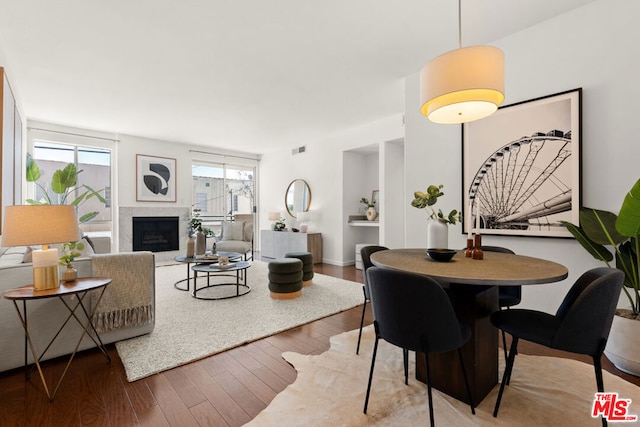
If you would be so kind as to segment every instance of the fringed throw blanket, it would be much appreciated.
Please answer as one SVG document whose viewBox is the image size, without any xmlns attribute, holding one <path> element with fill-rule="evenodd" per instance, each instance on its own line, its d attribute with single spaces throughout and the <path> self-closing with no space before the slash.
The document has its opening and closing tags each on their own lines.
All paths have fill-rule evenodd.
<svg viewBox="0 0 640 427">
<path fill-rule="evenodd" d="M 107 288 L 98 306 L 93 318 L 94 326 L 99 333 L 107 332 L 121 328 L 143 325 L 152 321 L 154 313 L 153 302 L 154 298 L 153 293 L 155 268 L 153 254 L 144 252 L 139 253 L 111 254 L 107 256 L 94 255 L 92 259 L 93 272 L 95 276 L 112 278 L 112 282 Z M 92 295 L 94 305 L 99 297 L 98 291 Z"/>
</svg>

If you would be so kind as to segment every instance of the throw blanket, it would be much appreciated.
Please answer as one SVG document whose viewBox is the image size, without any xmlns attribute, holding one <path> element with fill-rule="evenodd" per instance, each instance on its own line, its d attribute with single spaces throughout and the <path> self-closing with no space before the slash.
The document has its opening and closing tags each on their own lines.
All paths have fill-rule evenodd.
<svg viewBox="0 0 640 427">
<path fill-rule="evenodd" d="M 112 282 L 107 288 L 94 315 L 93 321 L 96 329 L 100 333 L 107 332 L 121 328 L 142 325 L 153 321 L 153 297 L 152 292 L 155 282 L 155 268 L 153 254 L 146 252 L 135 253 L 95 255 L 91 258 L 94 276 L 111 278 Z M 99 297 L 98 291 L 92 295 L 94 305 Z"/>
</svg>

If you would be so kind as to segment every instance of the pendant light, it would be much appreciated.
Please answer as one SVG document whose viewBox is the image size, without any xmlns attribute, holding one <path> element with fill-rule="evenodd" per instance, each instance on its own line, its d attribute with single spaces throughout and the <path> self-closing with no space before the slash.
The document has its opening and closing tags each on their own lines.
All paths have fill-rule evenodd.
<svg viewBox="0 0 640 427">
<path fill-rule="evenodd" d="M 504 99 L 504 54 L 500 49 L 490 46 L 475 46 L 462 48 L 461 9 L 461 0 L 458 1 L 459 48 L 438 56 L 428 63 L 420 72 L 420 110 L 431 122 L 448 124 L 469 122 L 486 117 L 495 112 Z"/>
</svg>

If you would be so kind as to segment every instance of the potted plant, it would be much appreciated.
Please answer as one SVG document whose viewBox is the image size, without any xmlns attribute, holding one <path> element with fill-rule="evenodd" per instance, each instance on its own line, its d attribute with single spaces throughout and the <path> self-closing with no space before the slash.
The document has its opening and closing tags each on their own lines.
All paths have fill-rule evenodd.
<svg viewBox="0 0 640 427">
<path fill-rule="evenodd" d="M 454 224 L 460 220 L 460 213 L 455 209 L 451 210 L 448 215 L 445 215 L 440 208 L 437 212 L 432 206 L 436 205 L 437 199 L 445 194 L 442 191 L 444 185 L 429 185 L 426 192 L 418 191 L 414 192 L 414 198 L 410 205 L 419 209 L 430 209 L 429 216 L 430 220 L 428 224 L 427 241 L 427 248 L 448 248 L 448 224 Z"/>
<path fill-rule="evenodd" d="M 610 334 L 605 353 L 618 369 L 640 377 L 640 315 L 640 178 L 625 197 L 618 215 L 610 212 L 583 207 L 580 211 L 580 227 L 568 222 L 562 223 L 590 254 L 610 267 L 614 266 L 626 273 L 623 290 L 629 302 L 629 308 L 617 310 Z"/>
<path fill-rule="evenodd" d="M 85 246 L 82 242 L 68 242 L 62 244 L 62 255 L 59 259 L 59 265 L 64 266 L 67 268 L 64 274 L 63 278 L 65 282 L 70 282 L 76 280 L 77 276 L 77 270 L 73 267 L 72 263 L 76 258 L 82 256 L 80 251 L 84 250 Z"/>
<path fill-rule="evenodd" d="M 285 230 L 286 226 L 286 222 L 284 218 L 281 217 L 281 218 L 274 222 L 274 231 L 281 231 Z"/>
<path fill-rule="evenodd" d="M 189 239 L 187 242 L 187 256 L 200 255 L 204 254 L 206 251 L 206 237 L 215 237 L 215 233 L 212 229 L 203 226 L 202 219 L 200 216 L 201 209 L 197 208 L 193 208 L 191 216 L 188 221 L 188 225 L 189 229 L 188 234 Z M 212 247 L 212 252 L 215 252 L 215 240 Z M 195 238 L 195 242 L 191 241 Z"/>
<path fill-rule="evenodd" d="M 365 213 L 367 217 L 368 220 L 372 221 L 376 219 L 377 217 L 377 212 L 375 208 L 375 204 L 372 199 L 371 203 L 367 198 L 363 197 L 362 197 L 360 201 L 360 203 L 364 205 Z"/>
</svg>

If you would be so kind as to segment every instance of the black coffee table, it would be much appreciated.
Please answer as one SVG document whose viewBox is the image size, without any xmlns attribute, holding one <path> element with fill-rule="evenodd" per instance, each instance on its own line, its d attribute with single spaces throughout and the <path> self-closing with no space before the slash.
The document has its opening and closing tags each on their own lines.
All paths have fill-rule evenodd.
<svg viewBox="0 0 640 427">
<path fill-rule="evenodd" d="M 190 291 L 191 271 L 191 264 L 202 265 L 207 265 L 211 264 L 218 263 L 218 259 L 209 259 L 193 257 L 189 257 L 182 255 L 184 256 L 175 256 L 174 261 L 187 264 L 187 279 L 182 279 L 174 283 L 174 287 L 179 290 L 186 291 Z M 222 256 L 226 256 L 231 261 L 241 260 L 243 255 L 239 253 L 235 252 L 229 252 L 219 251 L 215 253 L 218 257 Z M 184 282 L 188 283 L 187 284 L 186 288 L 180 287 L 179 284 Z M 195 277 L 194 279 L 194 289 L 195 287 Z"/>
<path fill-rule="evenodd" d="M 222 266 L 218 264 L 199 264 L 192 267 L 194 274 L 194 289 L 191 295 L 195 298 L 209 300 L 218 300 L 238 297 L 249 293 L 251 289 L 247 284 L 247 275 L 246 270 L 251 266 L 251 262 L 238 260 L 239 261 L 231 262 L 226 266 Z M 226 295 L 206 296 L 198 295 L 198 292 L 208 289 L 228 286 L 235 286 L 235 294 Z M 210 280 L 212 276 L 227 276 L 231 277 L 235 276 L 235 282 L 215 283 L 212 284 Z M 197 282 L 198 272 L 207 273 L 207 285 L 197 288 Z M 240 292 L 242 287 L 244 292 Z"/>
</svg>

